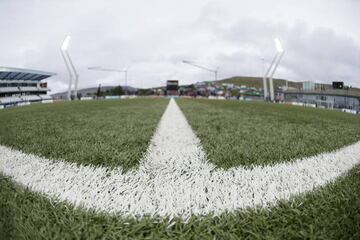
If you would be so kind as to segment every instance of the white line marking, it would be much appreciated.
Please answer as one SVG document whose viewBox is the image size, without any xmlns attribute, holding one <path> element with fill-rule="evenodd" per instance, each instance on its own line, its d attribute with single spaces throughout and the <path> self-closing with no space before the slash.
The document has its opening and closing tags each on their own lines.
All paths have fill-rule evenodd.
<svg viewBox="0 0 360 240">
<path fill-rule="evenodd" d="M 273 166 L 258 166 L 248 169 L 241 167 L 237 167 L 226 170 L 218 169 L 212 164 L 207 162 L 205 154 L 198 140 L 175 101 L 171 100 L 161 120 L 144 159 L 140 161 L 139 168 L 123 174 L 121 168 L 110 170 L 103 167 L 81 166 L 63 161 L 53 161 L 33 155 L 28 155 L 4 146 L 0 146 L 0 171 L 22 185 L 53 198 L 69 202 L 76 206 L 81 206 L 88 209 L 126 216 L 141 217 L 145 215 L 165 217 L 171 217 L 178 216 L 186 220 L 192 215 L 220 214 L 225 211 L 232 212 L 238 209 L 258 206 L 265 207 L 274 205 L 280 199 L 288 200 L 293 195 L 310 191 L 317 187 L 327 184 L 346 172 L 360 162 L 360 142 L 331 153 L 326 153 L 293 162 L 277 164 Z"/>
</svg>

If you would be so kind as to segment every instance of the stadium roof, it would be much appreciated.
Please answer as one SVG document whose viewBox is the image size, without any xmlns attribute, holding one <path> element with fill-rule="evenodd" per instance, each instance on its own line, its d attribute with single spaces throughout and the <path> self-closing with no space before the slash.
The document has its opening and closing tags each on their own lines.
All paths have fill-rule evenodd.
<svg viewBox="0 0 360 240">
<path fill-rule="evenodd" d="M 26 80 L 39 81 L 47 78 L 51 76 L 55 75 L 55 73 L 40 71 L 28 69 L 15 68 L 5 67 L 0 67 L 0 80 Z"/>
</svg>

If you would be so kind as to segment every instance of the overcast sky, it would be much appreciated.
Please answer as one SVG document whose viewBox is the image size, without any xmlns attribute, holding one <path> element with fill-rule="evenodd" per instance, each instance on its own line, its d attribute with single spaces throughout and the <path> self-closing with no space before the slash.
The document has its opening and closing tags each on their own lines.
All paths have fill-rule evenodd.
<svg viewBox="0 0 360 240">
<path fill-rule="evenodd" d="M 99 66 L 122 69 L 129 68 L 128 84 L 135 87 L 150 87 L 164 85 L 167 79 L 177 79 L 183 84 L 213 79 L 213 74 L 182 63 L 183 58 L 211 68 L 219 67 L 219 79 L 234 76 L 262 76 L 263 66 L 261 58 L 265 58 L 266 68 L 275 53 L 273 38 L 280 37 L 286 51 L 275 77 L 298 81 L 310 80 L 320 82 L 343 81 L 348 85 L 360 87 L 360 0 L 310 0 L 306 1 L 284 0 L 268 1 L 212 0 L 110 0 L 102 1 L 80 0 L 0 0 L 0 66 L 27 68 L 55 72 L 56 76 L 47 80 L 53 93 L 66 90 L 69 78 L 59 49 L 66 34 L 72 35 L 69 51 L 79 73 L 79 88 L 98 86 L 99 82 L 103 85 L 124 85 L 124 75 L 119 73 L 88 71 L 89 66 Z"/>
</svg>

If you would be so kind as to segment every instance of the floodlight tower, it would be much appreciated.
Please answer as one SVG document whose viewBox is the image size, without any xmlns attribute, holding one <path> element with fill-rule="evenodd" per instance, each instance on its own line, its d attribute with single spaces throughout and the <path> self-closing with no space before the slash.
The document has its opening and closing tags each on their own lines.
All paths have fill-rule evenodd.
<svg viewBox="0 0 360 240">
<path fill-rule="evenodd" d="M 125 75 L 125 93 L 126 97 L 128 95 L 127 90 L 127 78 L 128 70 L 127 68 L 121 69 L 116 69 L 104 68 L 100 66 L 96 66 L 98 67 L 90 67 L 87 69 L 92 70 L 100 71 L 115 72 L 124 73 Z"/>
<path fill-rule="evenodd" d="M 66 66 L 66 68 L 68 72 L 69 76 L 69 80 L 68 95 L 67 94 L 68 100 L 71 100 L 71 87 L 73 79 L 73 75 L 69 65 L 67 57 L 65 53 L 68 47 L 70 39 L 70 36 L 66 36 L 61 47 L 61 53 Z"/>
<path fill-rule="evenodd" d="M 69 54 L 68 49 L 71 37 L 68 34 L 65 38 L 61 47 L 61 51 L 67 70 L 69 74 L 70 79 L 69 80 L 68 95 L 68 99 L 71 100 L 71 92 L 72 84 L 73 78 L 75 83 L 74 92 L 75 98 L 77 97 L 77 93 L 78 81 L 79 76 L 71 59 Z"/>
<path fill-rule="evenodd" d="M 264 97 L 264 101 L 266 101 L 268 97 L 267 81 L 265 71 L 265 59 L 263 58 L 261 58 L 262 62 L 263 72 L 262 70 L 263 80 L 263 85 Z"/>
<path fill-rule="evenodd" d="M 269 81 L 270 89 L 270 100 L 273 101 L 275 100 L 274 87 L 273 81 L 273 77 L 278 66 L 285 52 L 283 47 L 279 39 L 275 37 L 274 41 L 277 52 L 267 72 L 266 77 L 270 73 Z"/>
<path fill-rule="evenodd" d="M 191 61 L 183 60 L 182 62 L 186 64 L 188 64 L 201 69 L 214 73 L 214 78 L 216 82 L 217 80 L 218 76 L 218 72 L 219 68 L 218 66 L 216 69 L 210 69 L 210 68 L 199 65 L 192 62 Z"/>
<path fill-rule="evenodd" d="M 264 84 L 266 88 L 266 91 L 264 93 L 264 97 L 265 101 L 268 101 L 269 100 L 269 96 L 267 86 L 267 80 L 268 76 L 274 65 L 276 61 L 277 57 L 277 55 L 275 55 L 271 63 L 264 76 L 264 80 L 263 78 L 264 81 L 265 79 Z M 269 83 L 270 93 L 271 96 L 271 92 L 273 88 L 273 87 L 272 83 Z"/>
</svg>

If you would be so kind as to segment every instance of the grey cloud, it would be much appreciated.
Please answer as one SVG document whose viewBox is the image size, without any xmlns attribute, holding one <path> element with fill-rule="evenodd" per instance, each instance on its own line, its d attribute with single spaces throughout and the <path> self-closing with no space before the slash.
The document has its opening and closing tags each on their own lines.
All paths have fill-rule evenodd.
<svg viewBox="0 0 360 240">
<path fill-rule="evenodd" d="M 349 85 L 360 86 L 360 79 L 357 77 L 360 73 L 359 67 L 360 59 L 360 48 L 351 37 L 338 35 L 333 29 L 325 28 L 317 28 L 310 30 L 306 24 L 300 22 L 292 26 L 279 23 L 264 22 L 251 19 L 243 19 L 230 28 L 224 31 L 223 39 L 245 45 L 251 46 L 261 51 L 251 53 L 239 51 L 229 56 L 222 56 L 222 61 L 230 64 L 234 60 L 248 70 L 251 70 L 251 66 L 255 66 L 259 64 L 259 60 L 262 56 L 270 62 L 275 52 L 272 39 L 277 36 L 281 38 L 285 47 L 286 51 L 277 76 L 283 78 L 290 78 L 301 81 L 308 80 L 327 82 L 338 80 L 343 80 Z"/>
<path fill-rule="evenodd" d="M 272 21 L 264 19 L 267 5 L 261 10 L 257 0 L 253 4 L 240 1 L 197 1 L 185 0 L 177 3 L 162 0 L 146 1 L 137 0 L 111 1 L 78 1 L 2 0 L 0 4 L 0 27 L 7 30 L 0 46 L 0 65 L 38 69 L 56 72 L 57 76 L 48 81 L 54 92 L 66 90 L 68 77 L 59 49 L 65 34 L 70 34 L 72 39 L 69 51 L 80 74 L 80 87 L 94 86 L 99 83 L 114 84 L 122 83 L 123 79 L 122 75 L 112 73 L 89 71 L 87 67 L 98 65 L 120 68 L 129 67 L 129 84 L 139 87 L 147 87 L 163 85 L 168 78 L 177 78 L 183 83 L 188 83 L 212 79 L 212 74 L 181 63 L 182 59 L 189 59 L 210 67 L 220 66 L 220 77 L 230 77 L 236 75 L 258 76 L 262 74 L 262 64 L 260 58 L 265 57 L 269 62 L 275 53 L 272 38 L 278 36 L 282 39 L 286 49 L 286 53 L 276 76 L 296 80 L 311 80 L 322 81 L 343 80 L 349 84 L 360 87 L 359 79 L 360 53 L 358 28 L 353 28 L 351 34 L 344 34 L 348 28 L 342 29 L 337 25 L 333 27 L 319 27 L 303 19 L 318 20 L 310 15 L 302 15 L 304 11 L 299 11 L 299 22 L 285 21 L 283 17 L 277 18 L 278 11 L 271 16 Z M 258 9 L 261 16 L 251 13 L 250 9 Z M 351 11 L 349 19 L 356 19 L 355 13 Z M 344 17 L 343 15 L 334 15 L 334 19 Z M 327 4 L 319 0 L 316 5 Z M 351 4 L 347 1 L 345 9 Z"/>
</svg>

